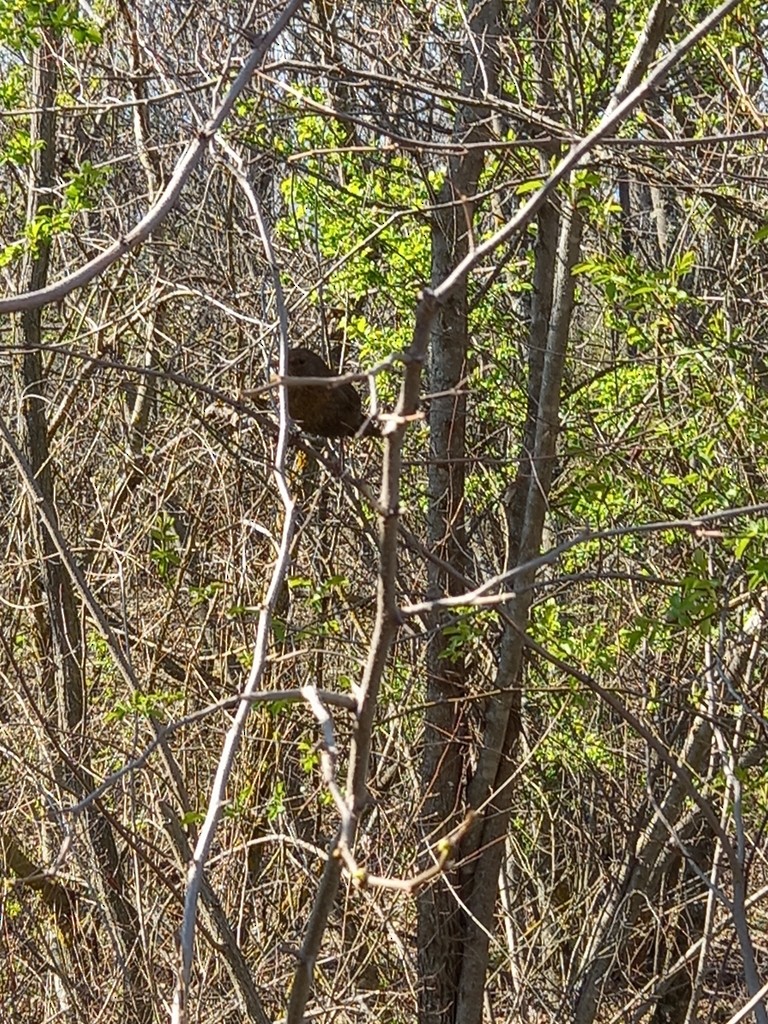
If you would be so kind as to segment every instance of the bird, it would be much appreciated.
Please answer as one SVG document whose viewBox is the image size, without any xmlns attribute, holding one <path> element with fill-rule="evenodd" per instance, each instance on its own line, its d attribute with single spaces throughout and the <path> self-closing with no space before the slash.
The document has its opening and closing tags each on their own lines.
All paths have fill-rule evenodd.
<svg viewBox="0 0 768 1024">
<path fill-rule="evenodd" d="M 328 438 L 355 436 L 380 436 L 380 424 L 364 415 L 359 394 L 350 382 L 334 386 L 310 385 L 287 385 L 288 395 L 288 409 L 291 417 L 301 429 L 308 433 Z M 304 347 L 293 347 L 287 352 L 287 374 L 291 377 L 307 377 L 330 378 L 336 375 L 318 354 Z"/>
</svg>

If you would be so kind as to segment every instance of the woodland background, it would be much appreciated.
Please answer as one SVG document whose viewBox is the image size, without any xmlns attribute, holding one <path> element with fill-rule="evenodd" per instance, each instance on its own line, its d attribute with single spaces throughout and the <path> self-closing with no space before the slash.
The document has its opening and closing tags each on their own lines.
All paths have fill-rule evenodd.
<svg viewBox="0 0 768 1024">
<path fill-rule="evenodd" d="M 768 350 L 766 5 L 558 0 L 308 2 L 270 3 L 0 1 L 0 436 L 0 1016 L 9 1022 L 418 1021 L 422 1024 L 767 1021 L 766 715 Z M 375 395 L 385 437 L 327 444 L 289 430 L 271 365 L 288 343 L 309 345 Z"/>
</svg>

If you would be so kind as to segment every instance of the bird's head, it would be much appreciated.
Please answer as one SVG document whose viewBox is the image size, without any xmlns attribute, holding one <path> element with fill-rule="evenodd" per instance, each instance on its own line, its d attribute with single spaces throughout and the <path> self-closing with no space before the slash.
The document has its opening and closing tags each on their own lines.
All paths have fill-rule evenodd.
<svg viewBox="0 0 768 1024">
<path fill-rule="evenodd" d="M 309 349 L 302 347 L 289 349 L 287 359 L 287 371 L 289 376 L 308 377 L 323 377 L 333 375 L 320 356 Z"/>
</svg>

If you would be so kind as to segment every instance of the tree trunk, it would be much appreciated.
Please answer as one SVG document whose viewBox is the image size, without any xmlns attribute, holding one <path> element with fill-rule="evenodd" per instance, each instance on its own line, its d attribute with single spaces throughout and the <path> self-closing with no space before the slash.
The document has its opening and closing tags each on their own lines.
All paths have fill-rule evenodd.
<svg viewBox="0 0 768 1024">
<path fill-rule="evenodd" d="M 465 513 L 465 430 L 466 424 L 467 286 L 465 281 L 439 312 L 432 335 L 429 384 L 432 397 L 429 409 L 430 443 L 428 536 L 430 549 L 464 575 L 467 565 Z M 428 649 L 424 751 L 422 756 L 423 826 L 426 838 L 433 841 L 453 825 L 462 801 L 461 784 L 466 772 L 467 742 L 463 698 L 466 692 L 466 668 L 462 654 L 448 653 L 445 627 L 452 617 L 440 613 L 433 615 Z M 425 889 L 419 899 L 418 933 L 420 989 L 420 1020 L 425 1024 L 442 1024 L 453 1019 L 462 955 L 459 909 L 449 878 Z M 437 210 L 432 225 L 432 284 L 442 281 L 470 249 L 474 199 L 485 158 L 480 146 L 450 161 L 446 179 L 436 201 Z M 498 70 L 497 38 L 500 2 L 471 3 L 468 23 L 475 45 L 469 47 L 463 74 L 463 93 L 478 96 L 496 91 Z M 460 142 L 480 142 L 488 138 L 487 112 L 471 106 L 458 111 L 453 137 Z M 430 569 L 430 595 L 461 592 L 461 585 L 434 565 Z"/>
<path fill-rule="evenodd" d="M 85 636 L 80 606 L 72 580 L 47 529 L 36 515 L 35 503 L 29 502 L 29 526 L 39 570 L 32 584 L 42 597 L 36 604 L 42 672 L 48 705 L 56 719 L 55 728 L 67 743 L 67 757 L 57 767 L 57 777 L 67 793 L 84 796 L 92 783 L 86 739 Z M 112 933 L 118 944 L 117 953 L 125 967 L 124 1001 L 131 1020 L 139 1024 L 152 1021 L 150 989 L 139 972 L 136 952 L 139 948 L 135 911 L 122 892 L 120 865 L 111 825 L 97 808 L 87 810 L 88 840 L 98 867 L 92 874 L 102 911 L 109 916 Z M 45 215 L 55 185 L 57 68 L 59 41 L 53 29 L 41 29 L 43 38 L 34 55 L 31 123 L 32 157 L 27 217 L 29 224 Z M 45 375 L 40 345 L 43 340 L 43 311 L 37 308 L 21 314 L 24 354 L 21 367 L 26 456 L 43 498 L 55 514 L 54 470 L 49 449 Z M 28 288 L 36 291 L 47 284 L 51 241 L 42 233 L 35 249 L 30 252 L 25 272 Z M 74 983 L 74 974 L 57 987 L 62 1011 L 68 1016 L 74 1012 L 67 983 Z"/>
<path fill-rule="evenodd" d="M 486 707 L 483 745 L 476 771 L 468 789 L 470 806 L 483 811 L 462 848 L 462 875 L 461 892 L 467 908 L 462 939 L 463 954 L 456 1024 L 478 1024 L 481 1020 L 488 951 L 513 792 L 510 783 L 515 767 L 515 753 L 520 730 L 522 657 L 535 572 L 526 571 L 515 577 L 515 597 L 507 606 L 494 696 Z M 574 299 L 574 278 L 571 272 L 580 251 L 581 223 L 575 200 L 559 219 L 559 243 L 554 249 L 551 244 L 559 217 L 546 209 L 540 221 L 529 359 L 529 408 L 520 467 L 509 506 L 509 568 L 526 563 L 540 552 L 556 450 L 562 378 Z"/>
</svg>

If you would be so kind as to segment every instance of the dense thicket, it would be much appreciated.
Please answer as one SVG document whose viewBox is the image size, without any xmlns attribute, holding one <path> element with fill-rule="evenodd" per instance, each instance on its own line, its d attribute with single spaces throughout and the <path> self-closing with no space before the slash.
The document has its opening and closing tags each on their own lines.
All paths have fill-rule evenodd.
<svg viewBox="0 0 768 1024">
<path fill-rule="evenodd" d="M 691 46 L 679 46 L 712 12 L 702 6 L 485 0 L 464 5 L 303 3 L 243 87 L 236 76 L 281 12 L 266 3 L 46 4 L 0 2 L 0 262 L 6 299 L 67 279 L 123 238 L 126 249 L 88 282 L 9 314 L 0 324 L 0 752 L 0 1012 L 8 1021 L 144 1021 L 177 1020 L 370 1020 L 465 1024 L 487 1021 L 727 1021 L 753 996 L 761 1023 L 765 912 L 766 443 L 765 64 L 762 5 L 738 3 Z M 293 431 L 285 448 L 274 371 L 285 343 L 311 347 L 336 369 L 353 373 L 385 436 L 328 442 Z M 205 866 L 194 943 L 182 926 L 194 851 Z M 569 170 L 559 163 L 637 88 L 636 100 Z M 227 738 L 243 724 L 221 808 L 210 805 Z M 135 247 L 129 232 L 156 206 L 158 220 Z M 243 718 L 234 697 L 250 684 L 259 691 Z M 233 89 L 234 105 L 216 132 L 209 124 Z M 186 1007 L 178 984 L 181 963 L 192 967 Z M 507 223 L 503 242 L 477 252 Z"/>
</svg>

